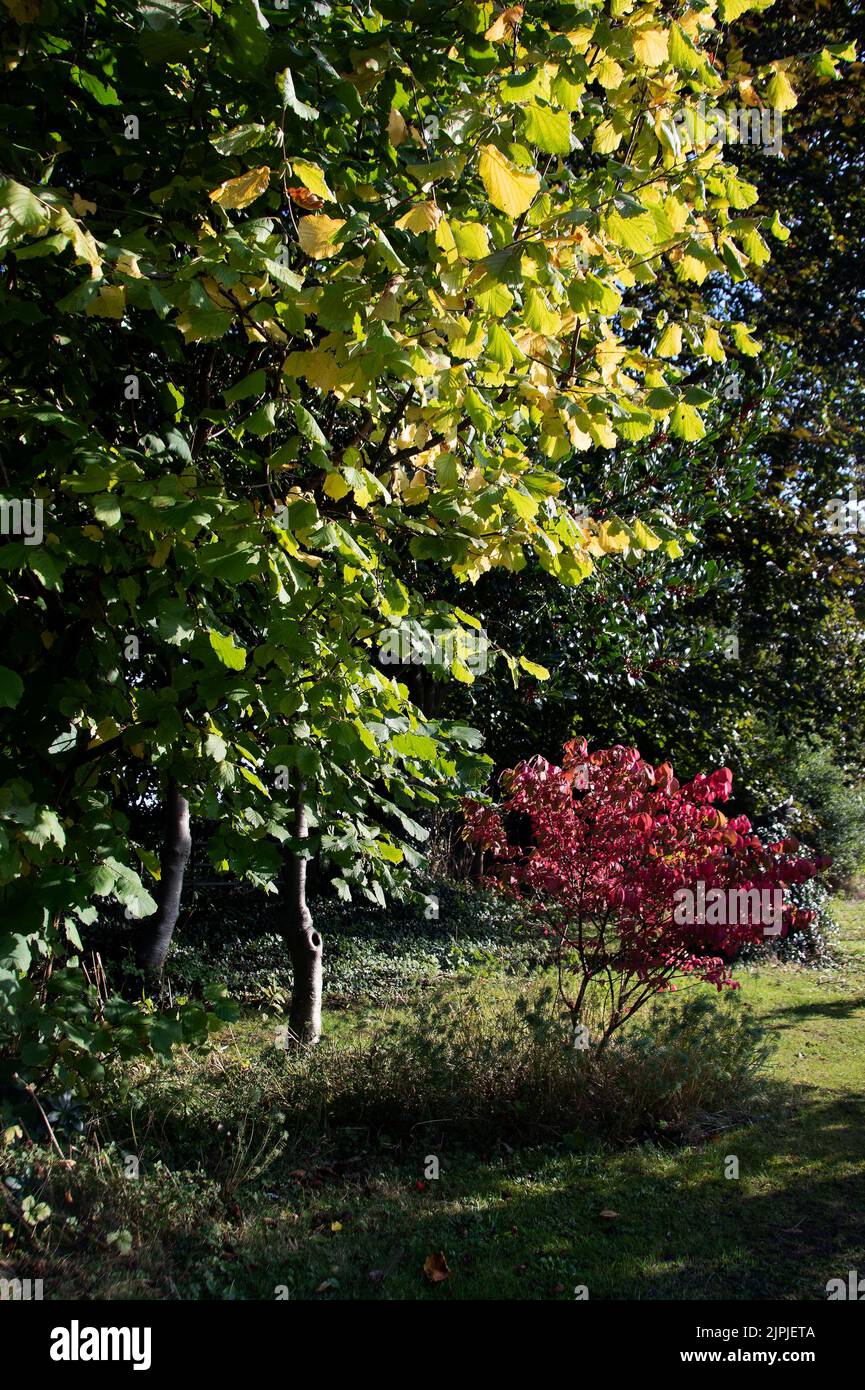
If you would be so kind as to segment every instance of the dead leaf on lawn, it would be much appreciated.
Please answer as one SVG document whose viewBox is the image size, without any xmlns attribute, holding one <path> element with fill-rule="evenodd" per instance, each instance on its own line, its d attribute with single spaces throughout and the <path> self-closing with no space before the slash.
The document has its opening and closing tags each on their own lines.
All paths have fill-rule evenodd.
<svg viewBox="0 0 865 1390">
<path fill-rule="evenodd" d="M 444 1253 L 440 1251 L 429 1254 L 426 1259 L 423 1266 L 424 1274 L 431 1283 L 439 1283 L 448 1279 L 451 1273 Z"/>
</svg>

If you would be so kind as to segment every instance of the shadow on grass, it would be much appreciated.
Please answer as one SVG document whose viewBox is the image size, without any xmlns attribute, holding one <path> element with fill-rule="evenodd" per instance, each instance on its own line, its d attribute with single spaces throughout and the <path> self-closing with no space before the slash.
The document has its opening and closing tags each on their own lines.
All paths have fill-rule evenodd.
<svg viewBox="0 0 865 1390">
<path fill-rule="evenodd" d="M 270 1280 L 293 1289 L 293 1296 L 416 1298 L 571 1299 L 582 1284 L 593 1299 L 662 1299 L 823 1300 L 827 1280 L 865 1267 L 865 1166 L 862 1125 L 850 1122 L 850 1096 L 827 1105 L 787 1095 L 787 1120 L 751 1125 L 697 1150 L 663 1153 L 651 1147 L 580 1154 L 535 1150 L 480 1164 L 461 1151 L 442 1154 L 442 1179 L 414 1198 L 406 1166 L 369 1184 L 369 1175 L 326 1185 L 314 1195 L 312 1217 L 321 1229 L 293 1249 L 297 1233 L 279 1250 L 252 1226 L 235 1246 L 243 1273 L 238 1286 L 249 1296 L 265 1296 Z M 430 1288 L 419 1274 L 425 1257 L 435 1250 L 444 1250 L 453 1274 L 443 1287 Z M 739 1157 L 740 1179 L 725 1178 L 725 1167 L 731 1155 Z M 329 1235 L 334 1220 L 349 1234 L 343 1239 Z M 333 1287 L 320 1288 L 334 1268 L 340 1272 Z"/>
<path fill-rule="evenodd" d="M 443 1133 L 399 1145 L 383 1142 L 342 1159 L 310 1151 L 299 1167 L 297 1155 L 283 1155 L 228 1195 L 201 1174 L 162 1173 L 135 1184 L 120 1182 L 111 1196 L 96 1186 L 81 1208 L 81 1228 L 57 1248 L 52 1297 L 274 1298 L 276 1288 L 300 1299 L 573 1299 L 578 1286 L 586 1286 L 590 1299 L 823 1300 L 827 1280 L 865 1269 L 865 1126 L 856 1092 L 845 1092 L 828 1104 L 806 1090 L 772 1085 L 763 1113 L 751 1123 L 677 1150 L 650 1144 L 614 1148 L 593 1141 L 577 1152 L 561 1143 L 501 1149 L 482 1158 Z M 130 1228 L 135 1250 L 108 1269 L 104 1258 L 106 1221 Z M 452 1274 L 435 1286 L 423 1278 L 423 1261 L 434 1251 L 443 1251 Z M 431 1152 L 441 1164 L 439 1180 L 422 1179 Z M 724 1177 L 732 1156 L 739 1162 L 739 1179 Z"/>
<path fill-rule="evenodd" d="M 853 998 L 814 1001 L 772 1010 L 773 1025 L 786 1029 L 794 1025 L 792 1021 L 822 1017 L 833 1019 L 849 1019 L 865 1008 L 865 993 Z M 782 1022 L 785 1018 L 791 1020 L 791 1022 Z"/>
</svg>

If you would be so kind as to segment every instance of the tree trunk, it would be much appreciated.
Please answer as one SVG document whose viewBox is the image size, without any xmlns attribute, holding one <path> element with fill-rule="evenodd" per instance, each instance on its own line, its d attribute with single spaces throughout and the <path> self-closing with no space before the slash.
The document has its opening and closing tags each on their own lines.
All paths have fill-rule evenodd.
<svg viewBox="0 0 865 1390">
<path fill-rule="evenodd" d="M 192 846 L 188 802 L 173 779 L 169 784 L 165 809 L 164 837 L 160 853 L 161 876 L 157 898 L 157 912 L 143 924 L 137 943 L 137 959 L 140 967 L 150 973 L 161 973 L 168 952 L 179 911 L 185 872 Z"/>
<path fill-rule="evenodd" d="M 290 1036 L 295 1043 L 313 1046 L 318 1042 L 321 1032 L 322 964 L 322 938 L 313 928 L 313 920 L 306 901 L 306 880 L 307 858 L 304 850 L 292 852 L 289 863 L 284 932 L 292 962 L 293 986 L 289 1023 Z M 300 786 L 296 810 L 295 833 L 298 840 L 308 839 L 308 824 L 303 785 Z"/>
</svg>

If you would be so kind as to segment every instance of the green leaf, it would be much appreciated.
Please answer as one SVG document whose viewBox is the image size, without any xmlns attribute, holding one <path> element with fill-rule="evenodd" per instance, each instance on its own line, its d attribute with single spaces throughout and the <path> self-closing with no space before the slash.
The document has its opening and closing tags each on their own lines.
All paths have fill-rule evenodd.
<svg viewBox="0 0 865 1390">
<path fill-rule="evenodd" d="M 570 118 L 568 112 L 534 104 L 524 108 L 523 139 L 546 153 L 566 155 L 570 153 L 572 142 Z"/>
<path fill-rule="evenodd" d="M 11 708 L 15 708 L 23 695 L 24 687 L 23 682 L 19 675 L 6 666 L 0 665 L 0 706 Z"/>
<path fill-rule="evenodd" d="M 251 396 L 261 395 L 265 390 L 267 378 L 265 370 L 262 368 L 241 379 L 222 394 L 227 404 L 232 404 L 239 400 L 245 399 Z"/>
<path fill-rule="evenodd" d="M 422 761 L 433 761 L 437 758 L 439 751 L 439 746 L 434 738 L 416 733 L 400 733 L 393 736 L 390 745 L 394 752 Z"/>
<path fill-rule="evenodd" d="M 519 656 L 519 664 L 522 669 L 537 679 L 543 681 L 549 680 L 550 672 L 544 666 L 530 660 L 524 656 Z"/>
<path fill-rule="evenodd" d="M 49 224 L 49 211 L 30 189 L 10 178 L 5 178 L 0 183 L 0 210 L 8 213 L 12 220 L 22 231 L 33 234 L 43 229 Z"/>
<path fill-rule="evenodd" d="M 245 649 L 236 645 L 232 634 L 223 635 L 217 631 L 210 629 L 208 633 L 210 644 L 223 665 L 233 670 L 242 670 L 246 667 L 247 653 Z"/>
<path fill-rule="evenodd" d="M 696 408 L 683 402 L 678 402 L 670 418 L 670 432 L 680 438 L 688 442 L 693 442 L 703 438 L 706 432 L 703 420 Z"/>
<path fill-rule="evenodd" d="M 286 68 L 277 76 L 277 85 L 284 106 L 288 107 L 303 121 L 317 120 L 320 114 L 317 109 L 305 103 L 297 97 L 295 89 L 293 76 L 290 68 Z"/>
<path fill-rule="evenodd" d="M 222 155 L 230 155 L 241 154 L 262 143 L 268 134 L 267 128 L 262 124 L 253 122 L 234 127 L 230 130 L 212 138 L 211 142 Z"/>
</svg>

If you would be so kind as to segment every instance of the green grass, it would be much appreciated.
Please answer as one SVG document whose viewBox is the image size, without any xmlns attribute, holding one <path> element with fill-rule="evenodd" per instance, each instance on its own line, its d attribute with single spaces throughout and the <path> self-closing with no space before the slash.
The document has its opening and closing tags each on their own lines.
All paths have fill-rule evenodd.
<svg viewBox="0 0 865 1390">
<path fill-rule="evenodd" d="M 0 1273 L 45 1277 L 46 1297 L 271 1298 L 283 1286 L 291 1297 L 331 1299 L 572 1299 L 583 1284 L 592 1299 L 824 1299 L 826 1281 L 865 1263 L 865 903 L 840 903 L 841 963 L 829 970 L 765 964 L 743 968 L 737 1004 L 758 1014 L 777 1043 L 759 1113 L 747 1124 L 719 1131 L 683 1148 L 644 1143 L 615 1149 L 596 1139 L 499 1150 L 482 1157 L 444 1139 L 446 1124 L 401 1137 L 341 1132 L 338 1145 L 275 1153 L 281 1122 L 257 1073 L 263 1049 L 272 1048 L 273 1023 L 247 1016 L 206 1059 L 181 1058 L 159 1074 L 163 1103 L 150 1115 L 151 1133 L 135 1135 L 146 1153 L 172 1152 L 171 1133 L 187 1131 L 202 1146 L 200 1167 L 188 1161 L 177 1170 L 147 1162 L 138 1181 L 126 1180 L 110 1134 L 123 1135 L 122 1108 L 100 1132 L 107 1147 L 101 1165 L 88 1156 L 66 1173 L 44 1151 L 30 1158 L 24 1187 L 49 1199 L 53 1214 L 29 1238 L 9 1237 Z M 249 1086 L 249 1124 L 221 1135 L 211 1121 L 219 1085 Z M 328 1015 L 326 1027 L 339 1046 L 379 1012 L 341 1009 Z M 442 1250 L 452 1273 L 434 1286 L 422 1274 L 425 1258 Z M 147 1077 L 139 1067 L 127 1104 L 136 1114 L 146 1113 Z M 440 1178 L 425 1182 L 423 1167 L 430 1151 L 440 1160 Z M 22 1148 L 16 1145 L 5 1167 L 22 1175 Z M 107 1244 L 109 1232 L 128 1231 L 132 1248 L 123 1252 L 124 1237 Z M 724 1177 L 729 1157 L 738 1159 L 739 1178 Z M 256 1173 L 255 1151 L 261 1144 L 265 1171 Z"/>
</svg>

